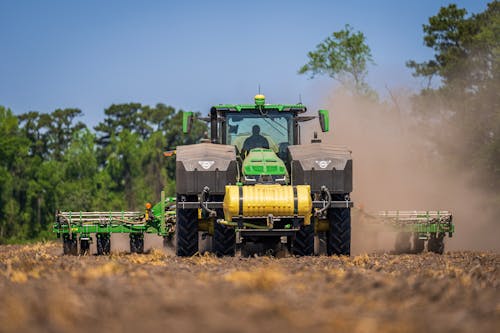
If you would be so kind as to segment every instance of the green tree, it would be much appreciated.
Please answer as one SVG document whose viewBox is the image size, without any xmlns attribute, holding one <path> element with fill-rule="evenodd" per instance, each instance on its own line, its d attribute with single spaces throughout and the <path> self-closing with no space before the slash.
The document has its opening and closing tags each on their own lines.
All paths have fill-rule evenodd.
<svg viewBox="0 0 500 333">
<path fill-rule="evenodd" d="M 358 94 L 365 95 L 374 93 L 366 82 L 366 77 L 368 72 L 367 68 L 368 64 L 373 63 L 370 47 L 366 43 L 366 36 L 360 31 L 354 32 L 350 25 L 345 25 L 344 29 L 333 33 L 322 42 L 316 46 L 316 50 L 308 53 L 309 62 L 299 69 L 299 74 L 310 74 L 311 79 L 318 75 L 326 75 L 338 81 L 343 85 Z"/>
<path fill-rule="evenodd" d="M 51 118 L 49 114 L 41 114 L 32 110 L 31 112 L 25 113 L 18 116 L 19 121 L 24 135 L 30 142 L 30 156 L 38 156 L 42 158 L 47 158 L 49 151 L 48 144 L 47 129 L 51 121 Z"/>
<path fill-rule="evenodd" d="M 141 178 L 142 174 L 140 166 L 141 158 L 141 141 L 138 135 L 126 129 L 117 135 L 112 137 L 109 147 L 112 150 L 107 154 L 107 158 L 105 164 L 105 169 L 109 174 L 115 185 L 113 190 L 124 193 L 127 209 L 135 209 L 138 203 L 136 199 L 136 187 Z"/>
<path fill-rule="evenodd" d="M 75 133 L 82 129 L 86 128 L 86 125 L 81 122 L 74 123 L 75 118 L 82 115 L 82 111 L 74 108 L 69 108 L 65 109 L 58 109 L 50 114 L 50 121 L 48 124 L 49 149 L 56 160 L 61 160 L 63 152 L 68 148 Z"/>
<path fill-rule="evenodd" d="M 50 229 L 56 210 L 109 210 L 140 209 L 145 201 L 159 200 L 160 192 L 166 188 L 172 190 L 174 182 L 175 160 L 165 158 L 163 154 L 164 148 L 172 149 L 181 144 L 191 144 L 197 142 L 206 130 L 206 126 L 200 122 L 195 123 L 190 134 L 185 135 L 181 132 L 182 114 L 170 106 L 159 104 L 153 107 L 136 103 L 115 104 L 105 110 L 106 118 L 95 128 L 98 134 L 91 132 L 83 123 L 75 121 L 81 114 L 80 109 L 58 109 L 51 113 L 28 112 L 15 117 L 9 109 L 0 107 L 0 243 L 54 237 Z"/>
<path fill-rule="evenodd" d="M 417 111 L 426 125 L 435 124 L 438 128 L 446 125 L 447 131 L 443 130 L 429 131 L 436 134 L 431 138 L 441 154 L 447 156 L 457 165 L 480 170 L 487 184 L 493 188 L 500 186 L 500 79 L 500 38 L 500 2 L 496 0 L 490 3 L 484 12 L 469 16 L 467 11 L 452 4 L 446 7 L 442 7 L 436 15 L 429 18 L 428 24 L 423 25 L 425 45 L 433 49 L 435 54 L 433 59 L 420 63 L 408 61 L 406 65 L 414 70 L 414 75 L 428 79 L 428 84 L 414 100 Z M 431 81 L 435 76 L 441 80 L 435 89 L 431 85 Z"/>
<path fill-rule="evenodd" d="M 111 138 L 113 135 L 117 135 L 123 131 L 127 130 L 131 133 L 137 133 L 143 139 L 147 138 L 150 134 L 152 130 L 143 114 L 144 107 L 139 103 L 127 103 L 123 104 L 114 104 L 112 105 L 104 111 L 106 116 L 104 120 L 97 125 L 95 129 L 100 135 L 98 138 L 98 142 L 101 146 L 105 146 L 110 143 Z"/>
<path fill-rule="evenodd" d="M 145 159 L 142 163 L 152 163 L 156 164 L 148 168 L 155 168 L 154 175 L 143 175 L 140 179 L 152 185 L 151 177 L 160 177 L 160 168 L 167 168 L 167 177 L 173 180 L 175 172 L 175 161 L 171 159 L 166 159 L 161 155 L 164 149 L 174 149 L 179 145 L 197 143 L 206 130 L 206 125 L 201 122 L 196 122 L 189 134 L 182 133 L 182 110 L 177 111 L 172 107 L 160 103 L 153 107 L 136 103 L 127 104 L 116 104 L 105 110 L 106 118 L 94 128 L 98 134 L 97 142 L 100 148 L 98 149 L 99 163 L 103 166 L 109 164 L 109 158 L 115 158 L 116 139 L 122 132 L 126 131 L 137 136 L 137 145 L 143 147 L 136 152 L 141 155 L 140 159 Z M 165 185 L 167 180 L 159 179 L 159 184 Z M 158 155 L 153 158 L 153 152 Z M 113 175 L 111 179 L 117 179 Z M 116 170 L 108 168 L 109 171 Z M 161 158 L 161 163 L 157 160 Z M 153 187 L 157 189 L 158 185 Z"/>
<path fill-rule="evenodd" d="M 499 4 L 497 0 L 488 5 L 488 9 L 483 13 L 472 16 L 468 19 L 466 9 L 458 7 L 454 4 L 441 8 L 438 14 L 429 18 L 429 24 L 423 24 L 424 38 L 424 44 L 435 51 L 434 59 L 420 63 L 411 60 L 406 63 L 408 67 L 414 69 L 414 75 L 424 77 L 430 80 L 437 75 L 442 81 L 443 86 L 452 85 L 458 89 L 464 89 L 475 91 L 481 87 L 481 83 L 490 79 L 492 75 L 498 75 L 498 70 L 495 74 L 495 62 L 498 67 L 498 34 L 500 29 L 498 19 L 498 12 Z"/>
<path fill-rule="evenodd" d="M 98 181 L 97 181 L 99 170 L 96 156 L 95 141 L 95 135 L 85 128 L 75 133 L 68 148 L 64 153 L 63 174 L 64 182 L 58 185 L 60 198 L 58 210 L 93 210 L 96 203 L 95 200 L 97 196 L 98 188 Z"/>
<path fill-rule="evenodd" d="M 63 151 L 69 146 L 72 137 L 74 133 L 86 127 L 82 122 L 75 123 L 75 118 L 83 115 L 80 109 L 58 109 L 49 114 L 36 112 L 32 111 L 18 116 L 25 135 L 31 142 L 31 146 L 30 151 L 32 156 L 38 156 L 44 159 L 48 159 L 51 157 L 61 160 Z"/>
<path fill-rule="evenodd" d="M 23 194 L 21 188 L 21 180 L 25 172 L 26 160 L 28 156 L 29 140 L 25 138 L 19 127 L 17 118 L 12 113 L 10 109 L 0 106 L 0 243 L 13 236 L 22 233 L 21 209 L 20 200 L 22 200 Z"/>
</svg>

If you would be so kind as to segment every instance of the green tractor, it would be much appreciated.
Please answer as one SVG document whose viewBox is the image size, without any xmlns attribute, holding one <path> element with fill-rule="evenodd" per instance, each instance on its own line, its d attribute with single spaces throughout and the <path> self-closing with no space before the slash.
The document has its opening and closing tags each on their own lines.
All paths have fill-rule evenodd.
<svg viewBox="0 0 500 333">
<path fill-rule="evenodd" d="M 176 155 L 176 197 L 167 197 L 161 192 L 161 201 L 154 205 L 147 203 L 145 211 L 57 212 L 52 231 L 63 239 L 63 254 L 90 254 L 90 245 L 95 237 L 97 254 L 111 253 L 111 234 L 129 234 L 131 252 L 140 253 L 144 252 L 144 234 L 163 235 L 165 246 L 174 246 L 177 256 L 190 256 L 208 250 L 219 256 L 234 256 L 239 249 L 243 256 L 254 254 L 270 254 L 285 250 L 295 255 L 303 256 L 325 253 L 329 255 L 350 255 L 351 225 L 352 160 L 350 151 L 345 147 L 323 143 L 315 137 L 307 143 L 301 143 L 301 123 L 318 118 L 322 132 L 329 132 L 329 111 L 319 110 L 317 116 L 305 116 L 306 108 L 303 104 L 266 104 L 264 96 L 256 95 L 254 104 L 220 105 L 212 107 L 208 117 L 197 119 L 209 122 L 211 135 L 197 144 L 180 146 L 174 151 L 164 152 L 165 157 Z M 396 253 L 421 253 L 427 241 L 427 251 L 443 254 L 444 238 L 455 233 L 450 211 L 383 211 L 378 216 L 360 211 L 360 215 L 372 224 L 376 230 L 388 225 L 396 232 Z M 196 119 L 191 111 L 183 113 L 183 132 L 187 133 Z"/>
<path fill-rule="evenodd" d="M 208 236 L 211 241 L 208 250 L 219 256 L 234 256 L 239 247 L 243 255 L 254 253 L 271 253 L 285 248 L 292 254 L 303 256 L 312 255 L 318 252 L 318 243 L 323 242 L 327 255 L 350 255 L 351 225 L 352 160 L 350 151 L 345 147 L 323 143 L 315 137 L 309 143 L 301 142 L 301 123 L 318 118 L 323 133 L 329 130 L 328 110 L 319 110 L 317 116 L 305 116 L 306 108 L 303 104 L 266 104 L 264 96 L 259 94 L 255 98 L 254 104 L 230 104 L 213 106 L 207 118 L 198 118 L 210 124 L 210 137 L 198 144 L 178 146 L 176 150 L 176 219 L 174 245 L 177 256 L 192 256 L 200 250 L 199 240 Z M 195 119 L 193 113 L 187 111 L 183 116 L 183 132 L 188 133 Z"/>
</svg>

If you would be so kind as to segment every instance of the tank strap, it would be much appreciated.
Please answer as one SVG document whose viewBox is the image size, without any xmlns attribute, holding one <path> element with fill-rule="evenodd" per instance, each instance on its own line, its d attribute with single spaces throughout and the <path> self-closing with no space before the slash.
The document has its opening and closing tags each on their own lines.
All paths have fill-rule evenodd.
<svg viewBox="0 0 500 333">
<path fill-rule="evenodd" d="M 241 186 L 238 187 L 239 191 L 239 215 L 242 216 L 243 214 L 243 187 Z"/>
<path fill-rule="evenodd" d="M 293 186 L 293 190 L 294 206 L 294 215 L 297 215 L 298 213 L 298 202 L 297 187 L 295 186 Z"/>
</svg>

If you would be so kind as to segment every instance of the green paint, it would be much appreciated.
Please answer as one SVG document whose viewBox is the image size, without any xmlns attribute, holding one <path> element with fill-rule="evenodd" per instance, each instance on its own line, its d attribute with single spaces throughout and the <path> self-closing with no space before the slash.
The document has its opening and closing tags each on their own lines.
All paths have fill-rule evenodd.
<svg viewBox="0 0 500 333">
<path fill-rule="evenodd" d="M 328 132 L 329 130 L 329 114 L 328 110 L 320 110 L 318 111 L 320 124 L 322 131 L 323 132 Z"/>
<path fill-rule="evenodd" d="M 455 229 L 454 224 L 450 222 L 451 223 L 419 223 L 397 224 L 393 224 L 393 228 L 399 231 L 411 232 L 427 234 L 440 233 L 454 233 Z"/>
<path fill-rule="evenodd" d="M 300 104 L 266 104 L 262 105 L 250 104 L 222 104 L 213 107 L 213 109 L 219 111 L 236 112 L 240 112 L 244 110 L 264 110 L 262 111 L 276 110 L 280 112 L 292 112 L 303 113 L 307 111 L 307 109 L 304 105 Z"/>
<path fill-rule="evenodd" d="M 192 124 L 193 120 L 193 112 L 182 112 L 183 121 L 182 125 L 183 133 L 188 133 Z"/>
<path fill-rule="evenodd" d="M 251 176 L 270 175 L 275 176 L 286 175 L 287 171 L 284 162 L 270 149 L 266 149 L 258 148 L 256 149 L 252 149 L 243 162 L 243 174 L 246 176 Z"/>
</svg>

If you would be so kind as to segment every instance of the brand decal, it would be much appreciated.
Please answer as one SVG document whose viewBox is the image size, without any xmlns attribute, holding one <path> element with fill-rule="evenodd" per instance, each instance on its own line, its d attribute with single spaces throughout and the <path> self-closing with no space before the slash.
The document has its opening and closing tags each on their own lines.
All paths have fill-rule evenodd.
<svg viewBox="0 0 500 333">
<path fill-rule="evenodd" d="M 206 170 L 210 168 L 215 162 L 213 161 L 200 161 L 198 162 L 202 168 Z"/>
<path fill-rule="evenodd" d="M 331 162 L 331 160 L 316 160 L 315 163 L 319 165 L 318 166 L 322 169 L 325 169 Z"/>
</svg>

